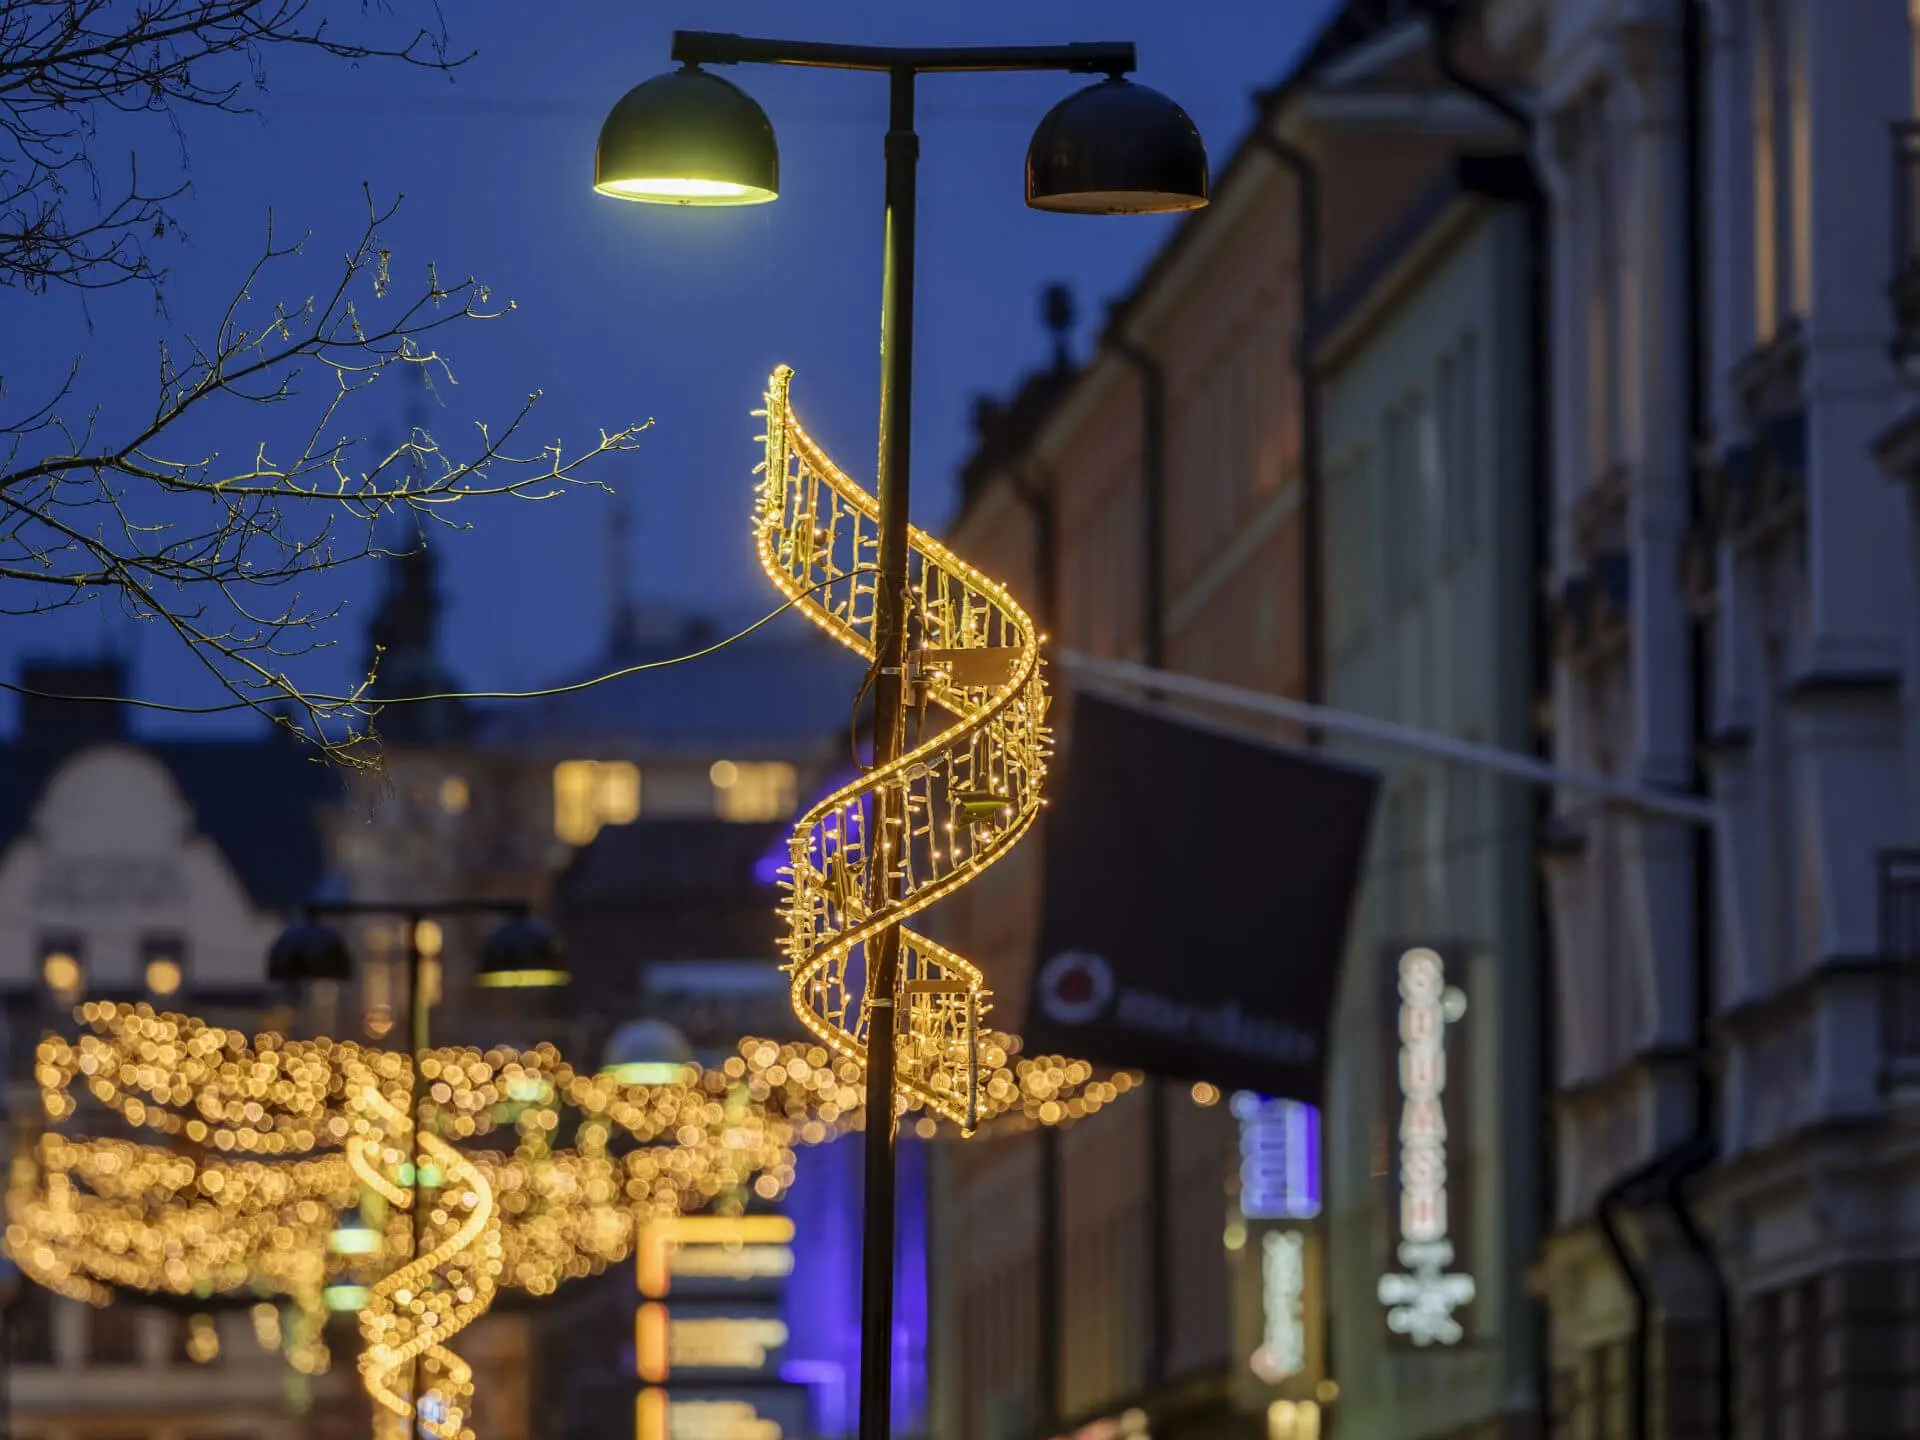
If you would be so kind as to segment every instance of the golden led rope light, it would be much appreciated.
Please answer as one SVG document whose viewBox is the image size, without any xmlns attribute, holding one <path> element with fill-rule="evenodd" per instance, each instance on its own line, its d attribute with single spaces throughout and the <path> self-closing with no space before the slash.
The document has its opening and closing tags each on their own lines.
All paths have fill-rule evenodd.
<svg viewBox="0 0 1920 1440">
<path fill-rule="evenodd" d="M 501 1245 L 492 1189 L 478 1169 L 437 1136 L 423 1132 L 418 1136 L 421 1155 L 441 1166 L 451 1194 L 433 1214 L 435 1228 L 446 1232 L 441 1240 L 376 1282 L 360 1321 L 366 1345 L 359 1363 L 366 1387 L 376 1406 L 375 1434 L 403 1440 L 412 1432 L 414 1418 L 433 1440 L 473 1440 L 463 1421 L 472 1393 L 471 1368 L 444 1343 L 489 1307 L 499 1276 Z M 391 1185 L 378 1167 L 366 1161 L 367 1137 L 361 1134 L 349 1142 L 349 1161 L 356 1173 L 398 1207 L 425 1201 L 424 1192 Z M 359 1086 L 365 1108 L 392 1133 L 410 1129 L 406 1113 L 386 1099 L 376 1083 Z M 417 1359 L 421 1375 L 417 1398 L 395 1390 L 394 1375 Z"/>
<path fill-rule="evenodd" d="M 1048 747 L 1039 634 L 1006 590 L 922 531 L 909 529 L 910 702 L 955 717 L 930 737 L 827 797 L 800 817 L 791 836 L 785 915 L 794 1007 L 803 1024 L 837 1055 L 865 1067 L 868 1010 L 856 958 L 867 941 L 970 881 L 1011 849 L 1039 814 Z M 1016 1109 L 1048 1124 L 1096 1109 L 1125 1086 L 1092 1079 L 1091 1066 L 1055 1058 L 1016 1062 L 1018 1038 L 981 1028 L 991 995 L 977 966 L 939 944 L 901 928 L 897 1103 L 939 1116 L 970 1132 L 984 1120 Z M 872 663 L 875 653 L 879 505 L 809 438 L 790 405 L 791 368 L 782 366 L 769 381 L 756 529 L 758 556 L 773 584 L 830 635 Z M 876 903 L 882 867 L 898 879 L 899 900 Z M 872 815 L 902 816 L 897 835 L 871 836 Z"/>
</svg>

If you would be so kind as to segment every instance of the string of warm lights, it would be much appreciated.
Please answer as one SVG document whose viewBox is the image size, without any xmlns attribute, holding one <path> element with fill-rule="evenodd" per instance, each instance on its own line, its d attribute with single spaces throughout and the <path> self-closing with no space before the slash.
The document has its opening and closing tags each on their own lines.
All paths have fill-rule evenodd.
<svg viewBox="0 0 1920 1440">
<path fill-rule="evenodd" d="M 463 1438 L 469 1376 L 445 1342 L 485 1309 L 498 1285 L 540 1295 L 628 1256 L 637 1214 L 742 1208 L 748 1193 L 773 1200 L 793 1181 L 793 1145 L 823 1141 L 858 1119 L 858 1095 L 823 1046 L 746 1041 L 741 1054 L 710 1070 L 688 1065 L 668 1084 L 639 1084 L 575 1072 L 551 1045 L 523 1051 L 444 1048 L 423 1056 L 419 1146 L 411 1139 L 412 1057 L 346 1042 L 256 1037 L 141 1006 L 96 1002 L 79 1007 L 80 1035 L 43 1039 L 34 1067 L 49 1128 L 17 1157 L 8 1196 L 7 1245 L 28 1278 L 59 1293 L 100 1305 L 126 1290 L 193 1300 L 255 1296 L 255 1327 L 307 1374 L 327 1367 L 320 1329 L 332 1287 L 361 1296 L 365 1379 L 384 1423 L 403 1434 L 413 1411 L 398 1374 L 421 1358 L 421 1426 L 438 1440 Z M 395 1266 L 414 1252 L 410 1218 L 415 1164 L 425 1199 L 419 1258 Z M 572 1148 L 559 1147 L 562 1123 L 572 1123 Z"/>
<path fill-rule="evenodd" d="M 860 1074 L 865 1065 L 868 1010 L 862 963 L 865 943 L 970 881 L 1008 852 L 1038 817 L 1049 742 L 1039 638 L 1031 620 L 1002 586 L 919 530 L 909 528 L 908 602 L 913 643 L 908 684 L 912 704 L 944 710 L 954 722 L 825 798 L 800 817 L 791 836 L 784 911 L 795 1012 L 811 1032 Z M 901 928 L 897 1105 L 951 1121 L 967 1133 L 994 1116 L 1016 1111 L 1044 1124 L 1079 1116 L 1111 1100 L 1123 1086 L 1093 1079 L 1090 1066 L 1054 1057 L 1016 1062 L 1018 1038 L 982 1028 L 991 998 L 978 967 L 950 950 L 905 927 Z M 782 366 L 771 377 L 765 403 L 765 454 L 757 496 L 756 541 L 760 562 L 773 583 L 822 629 L 871 663 L 874 659 L 878 591 L 879 503 L 831 461 L 800 425 L 790 404 L 791 369 Z M 887 816 L 890 834 L 871 834 L 879 815 Z"/>
</svg>

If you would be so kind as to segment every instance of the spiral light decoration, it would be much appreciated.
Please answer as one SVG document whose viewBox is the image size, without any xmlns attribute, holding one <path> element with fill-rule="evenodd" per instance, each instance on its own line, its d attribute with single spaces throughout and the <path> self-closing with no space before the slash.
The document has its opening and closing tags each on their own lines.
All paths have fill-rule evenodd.
<svg viewBox="0 0 1920 1440">
<path fill-rule="evenodd" d="M 1038 816 L 1049 745 L 1039 637 L 1031 619 L 1002 587 L 919 529 L 910 529 L 908 696 L 931 735 L 822 800 L 798 819 L 791 837 L 784 917 L 794 1010 L 808 1030 L 834 1053 L 865 1069 L 868 1022 L 863 947 L 876 936 L 969 882 L 1010 850 Z M 1091 1080 L 1091 1066 L 1056 1058 L 1014 1062 L 1018 1038 L 981 1028 L 991 997 L 977 966 L 923 935 L 901 928 L 897 1104 L 949 1120 L 969 1134 L 983 1121 L 1017 1108 L 1047 1124 L 1098 1107 L 1125 1086 Z M 769 381 L 756 530 L 759 559 L 775 586 L 827 633 L 872 664 L 875 654 L 879 505 L 828 458 L 798 421 L 790 405 L 791 369 L 782 366 Z M 874 834 L 876 815 L 896 816 L 889 834 Z M 950 719 L 927 721 L 930 707 Z"/>
<path fill-rule="evenodd" d="M 377 1408 L 375 1434 L 385 1440 L 407 1440 L 415 1425 L 435 1440 L 473 1440 L 463 1422 L 472 1392 L 472 1370 L 444 1342 L 490 1306 L 501 1267 L 501 1246 L 492 1187 L 478 1168 L 437 1136 L 422 1132 L 414 1164 L 436 1164 L 445 1183 L 428 1232 L 441 1238 L 378 1281 L 359 1320 L 367 1343 L 359 1361 L 364 1383 Z M 398 1208 L 424 1202 L 424 1192 L 394 1184 L 370 1157 L 374 1145 L 364 1133 L 349 1140 L 348 1160 L 358 1177 Z M 376 1084 L 362 1084 L 362 1108 L 391 1135 L 410 1130 L 406 1113 L 389 1101 Z M 394 1380 L 410 1364 L 417 1368 L 419 1380 L 402 1390 Z"/>
</svg>

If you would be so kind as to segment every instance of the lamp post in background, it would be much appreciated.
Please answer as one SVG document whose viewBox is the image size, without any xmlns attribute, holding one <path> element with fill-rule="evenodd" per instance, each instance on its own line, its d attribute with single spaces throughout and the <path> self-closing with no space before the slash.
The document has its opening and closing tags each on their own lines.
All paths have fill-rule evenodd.
<svg viewBox="0 0 1920 1440">
<path fill-rule="evenodd" d="M 905 750 L 908 667 L 908 519 L 916 178 L 919 143 L 914 126 L 916 80 L 924 73 L 1055 71 L 1105 76 L 1052 107 L 1035 130 L 1026 160 L 1026 203 L 1035 209 L 1080 214 L 1158 214 L 1196 209 L 1208 202 L 1209 178 L 1205 147 L 1191 119 L 1170 98 L 1124 78 L 1137 67 L 1132 43 L 1088 43 L 1057 46 L 924 48 L 839 45 L 680 30 L 674 37 L 671 58 L 683 67 L 636 86 L 617 103 L 603 125 L 596 153 L 595 189 L 614 198 L 677 205 L 746 205 L 772 201 L 779 193 L 778 147 L 765 111 L 739 88 L 699 67 L 748 63 L 863 71 L 886 75 L 891 91 L 885 146 L 878 499 L 879 571 L 874 622 L 874 767 L 887 765 Z M 866 948 L 867 1067 L 862 1289 L 861 1440 L 885 1440 L 890 1426 L 895 1174 L 895 1042 L 899 936 L 897 924 L 881 931 Z M 873 866 L 869 904 L 878 911 L 899 898 L 904 880 L 897 859 Z M 883 790 L 875 818 L 884 835 L 901 799 Z"/>
<path fill-rule="evenodd" d="M 507 917 L 483 944 L 476 982 L 490 988 L 552 987 L 565 984 L 569 978 L 559 938 L 546 924 L 532 917 L 525 902 L 482 899 L 455 899 L 428 903 L 340 901 L 314 902 L 303 907 L 301 919 L 277 937 L 268 955 L 268 981 L 285 985 L 347 981 L 352 975 L 351 951 L 339 931 L 323 922 L 323 917 L 383 917 L 399 919 L 404 924 L 408 995 L 408 1043 L 413 1058 L 410 1121 L 410 1259 L 420 1255 L 423 1209 L 421 1193 L 426 1161 L 419 1143 L 421 1109 L 426 1090 L 423 1059 L 430 1048 L 430 1000 L 423 982 L 425 960 L 440 949 L 436 919 L 470 915 L 493 915 Z M 408 1403 L 418 1402 L 420 1358 L 414 1356 Z"/>
</svg>

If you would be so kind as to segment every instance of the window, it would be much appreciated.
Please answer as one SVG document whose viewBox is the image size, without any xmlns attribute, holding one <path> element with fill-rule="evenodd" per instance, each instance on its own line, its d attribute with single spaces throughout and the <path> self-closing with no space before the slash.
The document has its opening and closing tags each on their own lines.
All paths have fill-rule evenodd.
<svg viewBox="0 0 1920 1440">
<path fill-rule="evenodd" d="M 1370 452 L 1361 448 L 1347 462 L 1332 469 L 1328 478 L 1325 517 L 1327 532 L 1324 549 L 1330 560 L 1327 581 L 1328 623 L 1334 651 L 1341 651 L 1364 633 L 1372 618 L 1376 591 L 1376 545 Z"/>
<path fill-rule="evenodd" d="M 52 1365 L 55 1359 L 54 1338 L 54 1298 L 50 1292 L 34 1284 L 23 1282 L 13 1302 L 10 1326 L 11 1353 L 8 1357 L 13 1363 L 29 1365 Z"/>
<path fill-rule="evenodd" d="M 469 808 L 471 797 L 468 781 L 463 776 L 450 774 L 441 778 L 438 787 L 437 796 L 440 809 L 445 815 L 454 816 L 465 814 Z"/>
<path fill-rule="evenodd" d="M 200 1314 L 189 1317 L 171 1317 L 171 1363 L 178 1365 L 188 1364 L 202 1366 L 217 1363 L 221 1357 L 221 1341 L 216 1321 L 211 1315 Z"/>
<path fill-rule="evenodd" d="M 783 762 L 737 762 L 725 759 L 714 762 L 709 773 L 714 790 L 715 813 L 722 819 L 737 822 L 761 822 L 785 818 L 793 812 L 796 803 L 797 779 L 794 765 Z"/>
<path fill-rule="evenodd" d="M 1910 97 L 1910 111 L 1916 117 L 1920 117 L 1920 0 L 1908 0 L 1910 60 L 1909 66 L 1912 82 Z"/>
<path fill-rule="evenodd" d="M 1403 776 L 1389 812 L 1392 822 L 1389 865 L 1392 876 L 1394 933 L 1400 937 L 1416 937 L 1430 933 L 1436 919 L 1434 899 L 1437 852 L 1429 828 L 1431 819 L 1428 777 L 1417 769 Z"/>
<path fill-rule="evenodd" d="M 1604 99 L 1596 99 L 1589 107 L 1584 128 L 1586 209 L 1581 227 L 1586 346 L 1586 429 L 1589 481 L 1605 477 L 1622 454 L 1620 369 L 1622 308 L 1621 304 L 1620 197 L 1614 158 L 1615 135 Z"/>
<path fill-rule="evenodd" d="M 404 932 L 397 936 L 392 928 L 384 924 L 371 926 L 364 932 L 364 954 L 358 970 L 364 1031 L 370 1038 L 381 1039 L 392 1031 L 399 986 L 395 952 L 404 948 Z"/>
<path fill-rule="evenodd" d="M 91 1329 L 88 1359 L 94 1364 L 113 1365 L 133 1365 L 141 1362 L 140 1311 L 129 1303 L 121 1302 L 88 1311 Z"/>
<path fill-rule="evenodd" d="M 143 938 L 141 947 L 143 980 L 148 993 L 157 998 L 172 997 L 180 991 L 184 983 L 186 966 L 186 945 L 184 939 L 176 935 L 154 935 Z"/>
<path fill-rule="evenodd" d="M 556 764 L 553 774 L 554 828 L 556 836 L 565 843 L 578 846 L 590 843 L 603 825 L 631 823 L 640 811 L 641 776 L 637 765 L 624 761 L 569 760 Z"/>
<path fill-rule="evenodd" d="M 1806 314 L 1811 296 L 1811 177 L 1810 136 L 1803 46 L 1801 42 L 1798 0 L 1758 0 L 1753 13 L 1752 84 L 1756 306 L 1758 338 L 1771 338 L 1789 317 Z"/>
<path fill-rule="evenodd" d="M 1387 414 L 1383 439 L 1383 484 L 1387 546 L 1386 575 L 1389 609 L 1396 610 L 1410 603 L 1425 587 L 1433 510 L 1431 418 L 1423 396 L 1416 394 Z"/>
<path fill-rule="evenodd" d="M 1440 485 L 1444 509 L 1444 550 L 1450 562 L 1470 550 L 1478 536 L 1481 483 L 1477 470 L 1477 337 L 1470 332 L 1440 362 L 1436 382 L 1436 399 Z"/>
<path fill-rule="evenodd" d="M 42 942 L 40 948 L 42 978 L 49 991 L 62 1002 L 76 1001 L 85 990 L 84 946 L 77 935 L 63 933 L 47 936 Z"/>
</svg>

